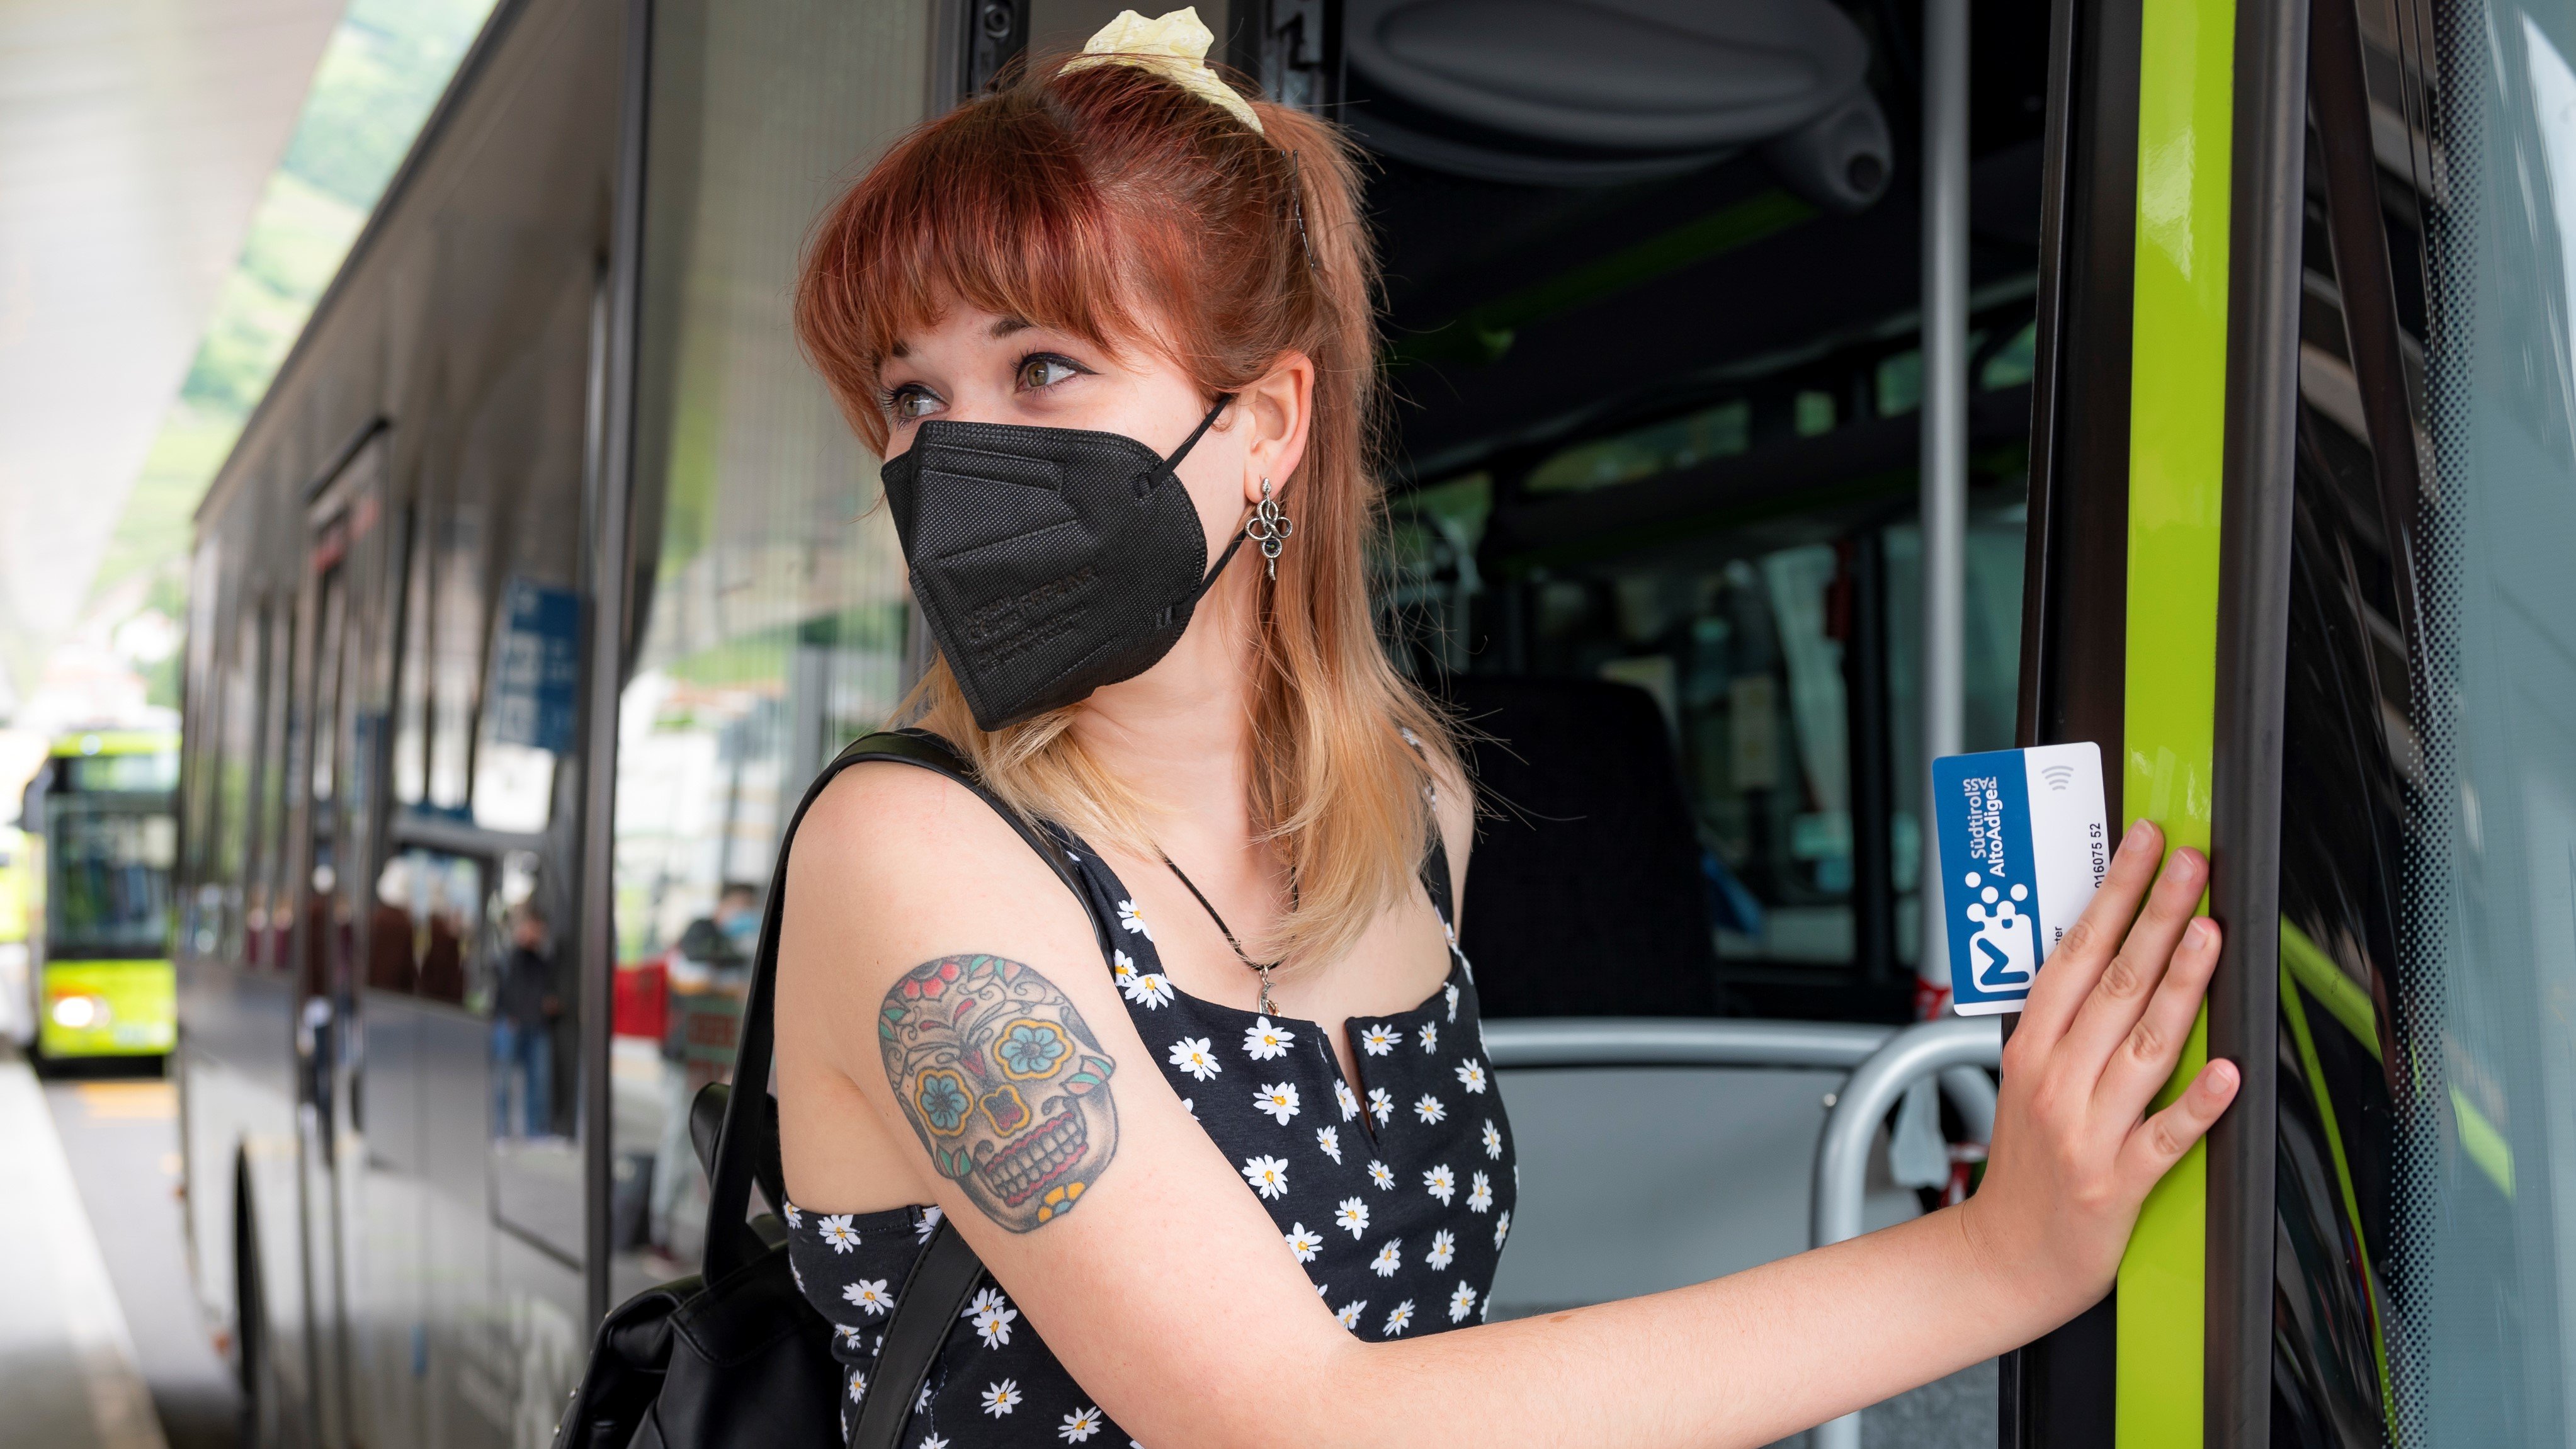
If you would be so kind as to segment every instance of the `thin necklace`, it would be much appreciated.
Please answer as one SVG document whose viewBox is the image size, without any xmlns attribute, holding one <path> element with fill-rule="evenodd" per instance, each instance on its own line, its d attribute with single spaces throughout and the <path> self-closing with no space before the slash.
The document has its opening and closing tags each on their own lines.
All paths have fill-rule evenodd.
<svg viewBox="0 0 2576 1449">
<path fill-rule="evenodd" d="M 1262 963 L 1254 961 L 1244 952 L 1237 939 L 1215 908 L 1189 878 L 1169 856 L 1158 851 L 1164 863 L 1205 910 L 1238 959 L 1257 974 L 1260 983 L 1259 1004 L 1261 1015 L 1268 1016 L 1277 1013 L 1271 995 L 1271 973 L 1281 962 Z M 1294 899 L 1294 889 L 1292 884 L 1292 906 Z"/>
</svg>

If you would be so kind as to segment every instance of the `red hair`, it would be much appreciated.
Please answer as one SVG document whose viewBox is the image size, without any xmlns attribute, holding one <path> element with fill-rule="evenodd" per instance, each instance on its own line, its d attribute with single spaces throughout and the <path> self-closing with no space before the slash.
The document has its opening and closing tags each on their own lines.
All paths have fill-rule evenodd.
<svg viewBox="0 0 2576 1449">
<path fill-rule="evenodd" d="M 954 302 L 1065 332 L 1114 350 L 1142 344 L 1172 357 L 1211 400 L 1265 377 L 1288 353 L 1304 354 L 1317 370 L 1303 462 L 1279 491 L 1297 529 L 1256 612 L 1251 817 L 1285 855 L 1298 887 L 1294 908 L 1266 948 L 1296 960 L 1330 960 L 1348 951 L 1378 913 L 1408 893 L 1435 826 L 1424 800 L 1435 777 L 1461 778 L 1447 718 L 1393 668 L 1372 626 L 1365 547 L 1383 507 L 1373 459 L 1377 407 L 1375 255 L 1357 206 L 1354 157 L 1335 127 L 1304 112 L 1253 99 L 1263 131 L 1147 69 L 1118 63 L 1065 72 L 1045 61 L 905 137 L 823 215 L 801 272 L 794 311 L 800 340 L 860 436 L 882 455 L 890 430 L 878 394 L 880 368 L 904 335 L 932 327 Z M 943 661 L 932 666 L 906 708 L 968 753 L 991 789 L 1024 813 L 1141 850 L 1150 848 L 1149 808 L 1087 756 L 1066 728 L 1079 704 L 994 732 L 976 729 Z"/>
</svg>

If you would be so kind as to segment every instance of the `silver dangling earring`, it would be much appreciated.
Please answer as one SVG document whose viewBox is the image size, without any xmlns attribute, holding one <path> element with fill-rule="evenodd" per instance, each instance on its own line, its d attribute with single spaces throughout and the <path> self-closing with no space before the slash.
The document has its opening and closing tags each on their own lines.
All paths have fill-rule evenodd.
<svg viewBox="0 0 2576 1449">
<path fill-rule="evenodd" d="M 1255 516 L 1245 524 L 1245 537 L 1258 545 L 1265 559 L 1268 578 L 1276 582 L 1276 561 L 1282 551 L 1285 540 L 1293 534 L 1294 525 L 1273 499 L 1271 481 L 1266 477 L 1261 480 L 1261 497 L 1255 509 Z"/>
</svg>

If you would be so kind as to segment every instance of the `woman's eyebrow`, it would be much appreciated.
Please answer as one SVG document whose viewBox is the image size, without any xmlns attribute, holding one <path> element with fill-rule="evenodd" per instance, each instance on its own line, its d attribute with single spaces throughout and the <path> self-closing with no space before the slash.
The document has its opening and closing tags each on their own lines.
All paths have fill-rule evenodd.
<svg viewBox="0 0 2576 1449">
<path fill-rule="evenodd" d="M 1036 325 L 1023 318 L 1008 316 L 997 318 L 989 330 L 989 336 L 996 340 L 1007 338 L 1019 332 L 1033 328 Z"/>
</svg>

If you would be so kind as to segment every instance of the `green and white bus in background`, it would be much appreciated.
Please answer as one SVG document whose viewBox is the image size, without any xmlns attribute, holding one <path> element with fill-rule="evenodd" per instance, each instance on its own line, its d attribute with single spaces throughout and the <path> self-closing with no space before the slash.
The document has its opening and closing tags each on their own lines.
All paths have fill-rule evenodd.
<svg viewBox="0 0 2576 1449">
<path fill-rule="evenodd" d="M 167 730 L 99 730 L 70 734 L 58 740 L 26 790 L 19 835 L 24 853 L 10 863 L 23 889 L 24 946 L 35 1050 L 40 1061 L 109 1057 L 163 1057 L 173 1049 L 176 1035 L 175 984 L 170 950 L 171 876 L 177 853 L 178 736 Z"/>
</svg>

